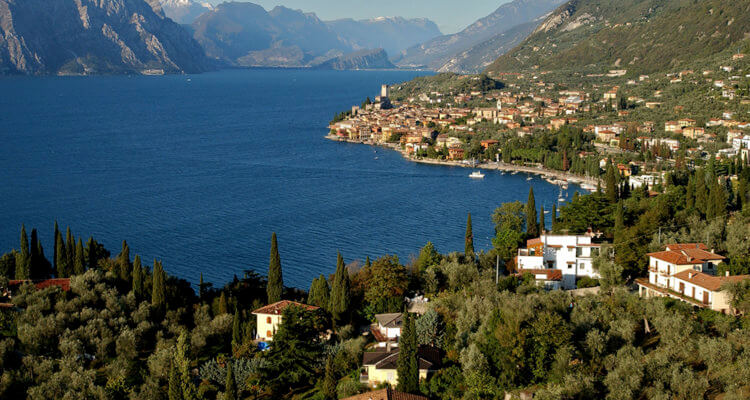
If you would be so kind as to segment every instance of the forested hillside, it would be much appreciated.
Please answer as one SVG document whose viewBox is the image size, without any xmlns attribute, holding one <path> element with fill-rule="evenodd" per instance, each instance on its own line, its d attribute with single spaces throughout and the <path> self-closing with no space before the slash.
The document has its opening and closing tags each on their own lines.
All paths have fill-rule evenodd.
<svg viewBox="0 0 750 400">
<path fill-rule="evenodd" d="M 571 70 L 601 73 L 611 69 L 625 69 L 638 73 L 648 73 L 678 68 L 689 65 L 696 60 L 703 59 L 723 50 L 732 49 L 750 33 L 750 0 L 727 1 L 719 0 L 572 0 L 555 11 L 538 27 L 534 33 L 513 50 L 502 56 L 487 68 L 488 72 L 515 71 L 534 68 L 545 70 Z"/>
</svg>

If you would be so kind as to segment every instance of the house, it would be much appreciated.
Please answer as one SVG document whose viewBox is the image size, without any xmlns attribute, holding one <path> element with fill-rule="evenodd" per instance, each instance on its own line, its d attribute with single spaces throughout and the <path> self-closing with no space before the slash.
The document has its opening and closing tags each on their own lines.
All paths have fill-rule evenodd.
<svg viewBox="0 0 750 400">
<path fill-rule="evenodd" d="M 401 392 L 399 392 L 389 388 L 385 388 L 387 389 L 383 389 L 360 394 L 342 399 L 345 400 L 430 400 L 424 396 Z"/>
<path fill-rule="evenodd" d="M 724 313 L 733 313 L 729 301 L 729 297 L 722 289 L 723 283 L 740 281 L 750 278 L 748 275 L 734 276 L 717 276 L 717 269 L 725 258 L 708 250 L 707 245 L 700 243 L 688 243 L 686 244 L 671 244 L 666 246 L 664 251 L 649 253 L 649 277 L 636 279 L 639 289 L 639 294 L 643 297 L 671 297 L 699 307 L 706 308 Z"/>
<path fill-rule="evenodd" d="M 681 130 L 682 126 L 677 122 L 673 121 L 669 121 L 665 122 L 665 128 L 664 128 L 666 132 L 681 132 Z"/>
<path fill-rule="evenodd" d="M 360 377 L 362 382 L 366 382 L 369 386 L 376 386 L 380 384 L 387 383 L 395 387 L 398 383 L 398 374 L 397 369 L 399 354 L 399 349 L 393 350 L 386 348 L 387 349 L 370 352 L 364 352 L 362 365 L 365 373 Z M 426 346 L 420 346 L 417 352 L 417 360 L 420 380 L 426 379 L 429 374 L 437 370 L 440 363 L 440 354 L 437 348 Z"/>
<path fill-rule="evenodd" d="M 386 343 L 392 341 L 397 342 L 400 336 L 403 319 L 403 313 L 386 313 L 384 314 L 379 314 L 375 315 L 376 323 L 371 326 L 371 331 L 381 347 L 385 347 Z"/>
<path fill-rule="evenodd" d="M 50 287 L 55 286 L 59 287 L 64 291 L 70 291 L 70 278 L 51 278 L 53 279 L 31 280 L 9 280 L 7 286 L 11 291 L 20 286 L 26 283 L 33 284 L 37 290 L 41 290 Z"/>
<path fill-rule="evenodd" d="M 481 143 L 482 148 L 487 149 L 491 146 L 497 146 L 499 143 L 499 141 L 490 139 L 491 140 L 482 140 Z"/>
<path fill-rule="evenodd" d="M 593 269 L 593 258 L 599 254 L 602 245 L 593 243 L 594 234 L 578 235 L 559 235 L 545 234 L 537 238 L 528 240 L 526 248 L 518 250 L 517 262 L 517 269 L 519 273 L 529 272 L 535 275 L 537 282 L 553 289 L 559 288 L 567 290 L 576 288 L 578 279 L 584 277 L 599 279 L 599 273 Z"/>
<path fill-rule="evenodd" d="M 272 341 L 273 336 L 277 330 L 282 321 L 282 315 L 284 310 L 291 306 L 297 306 L 309 311 L 319 310 L 319 307 L 304 304 L 287 300 L 283 300 L 260 308 L 252 312 L 252 314 L 256 315 L 256 339 L 262 341 Z"/>
<path fill-rule="evenodd" d="M 705 135 L 705 130 L 704 128 L 692 127 L 685 127 L 682 132 L 683 136 L 684 136 L 691 139 L 697 139 Z"/>
<path fill-rule="evenodd" d="M 452 147 L 448 149 L 449 154 L 449 158 L 452 160 L 463 160 L 464 158 L 464 149 L 460 147 Z"/>
</svg>

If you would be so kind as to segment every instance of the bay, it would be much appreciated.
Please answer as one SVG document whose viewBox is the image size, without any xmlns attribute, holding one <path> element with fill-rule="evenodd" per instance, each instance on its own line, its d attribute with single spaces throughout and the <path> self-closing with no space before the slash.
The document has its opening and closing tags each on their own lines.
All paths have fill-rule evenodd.
<svg viewBox="0 0 750 400">
<path fill-rule="evenodd" d="M 21 223 L 38 229 L 48 258 L 53 254 L 52 237 L 54 220 L 85 240 L 92 235 L 116 255 L 123 239 L 128 241 L 132 254 L 140 254 L 146 263 L 160 259 L 168 272 L 196 283 L 201 271 L 205 280 L 220 285 L 249 269 L 266 274 L 271 232 L 278 233 L 285 284 L 306 289 L 313 277 L 334 272 L 337 251 L 341 251 L 347 262 L 396 253 L 405 263 L 429 240 L 442 252 L 462 251 L 467 213 L 472 212 L 476 250 L 491 248 L 492 211 L 503 202 L 525 200 L 532 185 L 539 205 L 549 210 L 558 197 L 558 188 L 536 177 L 528 182 L 525 174 L 505 175 L 488 170 L 483 181 L 470 180 L 467 169 L 411 163 L 395 152 L 363 145 L 335 143 L 323 138 L 332 115 L 377 94 L 381 84 L 402 82 L 428 73 L 409 71 L 227 70 L 191 76 L 12 77 L 0 79 L 0 253 L 18 247 Z"/>
</svg>

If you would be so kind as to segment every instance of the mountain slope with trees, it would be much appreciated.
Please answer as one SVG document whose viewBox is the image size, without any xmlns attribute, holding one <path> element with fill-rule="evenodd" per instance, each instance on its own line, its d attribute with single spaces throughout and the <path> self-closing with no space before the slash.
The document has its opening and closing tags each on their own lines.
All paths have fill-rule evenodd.
<svg viewBox="0 0 750 400">
<path fill-rule="evenodd" d="M 734 46 L 750 32 L 750 0 L 729 1 L 715 0 L 636 0 L 630 1 L 608 0 L 571 0 L 553 13 L 525 40 L 517 47 L 499 58 L 488 68 L 487 72 L 506 72 L 537 68 L 543 70 L 571 70 L 602 73 L 612 69 L 626 69 L 635 73 L 649 73 L 679 68 Z"/>
</svg>

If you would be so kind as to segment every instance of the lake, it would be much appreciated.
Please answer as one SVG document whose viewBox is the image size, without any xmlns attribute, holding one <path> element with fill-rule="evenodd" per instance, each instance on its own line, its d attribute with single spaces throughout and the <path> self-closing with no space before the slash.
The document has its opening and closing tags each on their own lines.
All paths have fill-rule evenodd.
<svg viewBox="0 0 750 400">
<path fill-rule="evenodd" d="M 63 230 L 69 225 L 76 236 L 94 236 L 116 255 L 126 238 L 133 257 L 137 252 L 149 265 L 154 258 L 162 260 L 166 271 L 196 283 L 201 271 L 205 280 L 220 286 L 249 269 L 266 274 L 271 232 L 278 233 L 285 285 L 307 289 L 313 277 L 334 272 L 338 250 L 347 261 L 396 253 L 404 263 L 430 240 L 440 252 L 462 251 L 467 213 L 472 213 L 476 250 L 490 248 L 493 234 L 492 212 L 500 203 L 527 199 L 529 185 L 533 186 L 538 204 L 550 209 L 560 190 L 537 177 L 528 182 L 526 174 L 506 175 L 487 170 L 485 180 L 469 180 L 467 169 L 416 164 L 403 159 L 397 152 L 361 145 L 337 143 L 324 139 L 331 116 L 378 94 L 381 83 L 403 82 L 426 72 L 400 71 L 230 70 L 190 76 L 17 77 L 0 79 L 0 253 L 17 248 L 21 224 L 38 229 L 49 259 L 53 253 L 53 224 L 56 219 Z"/>
</svg>

